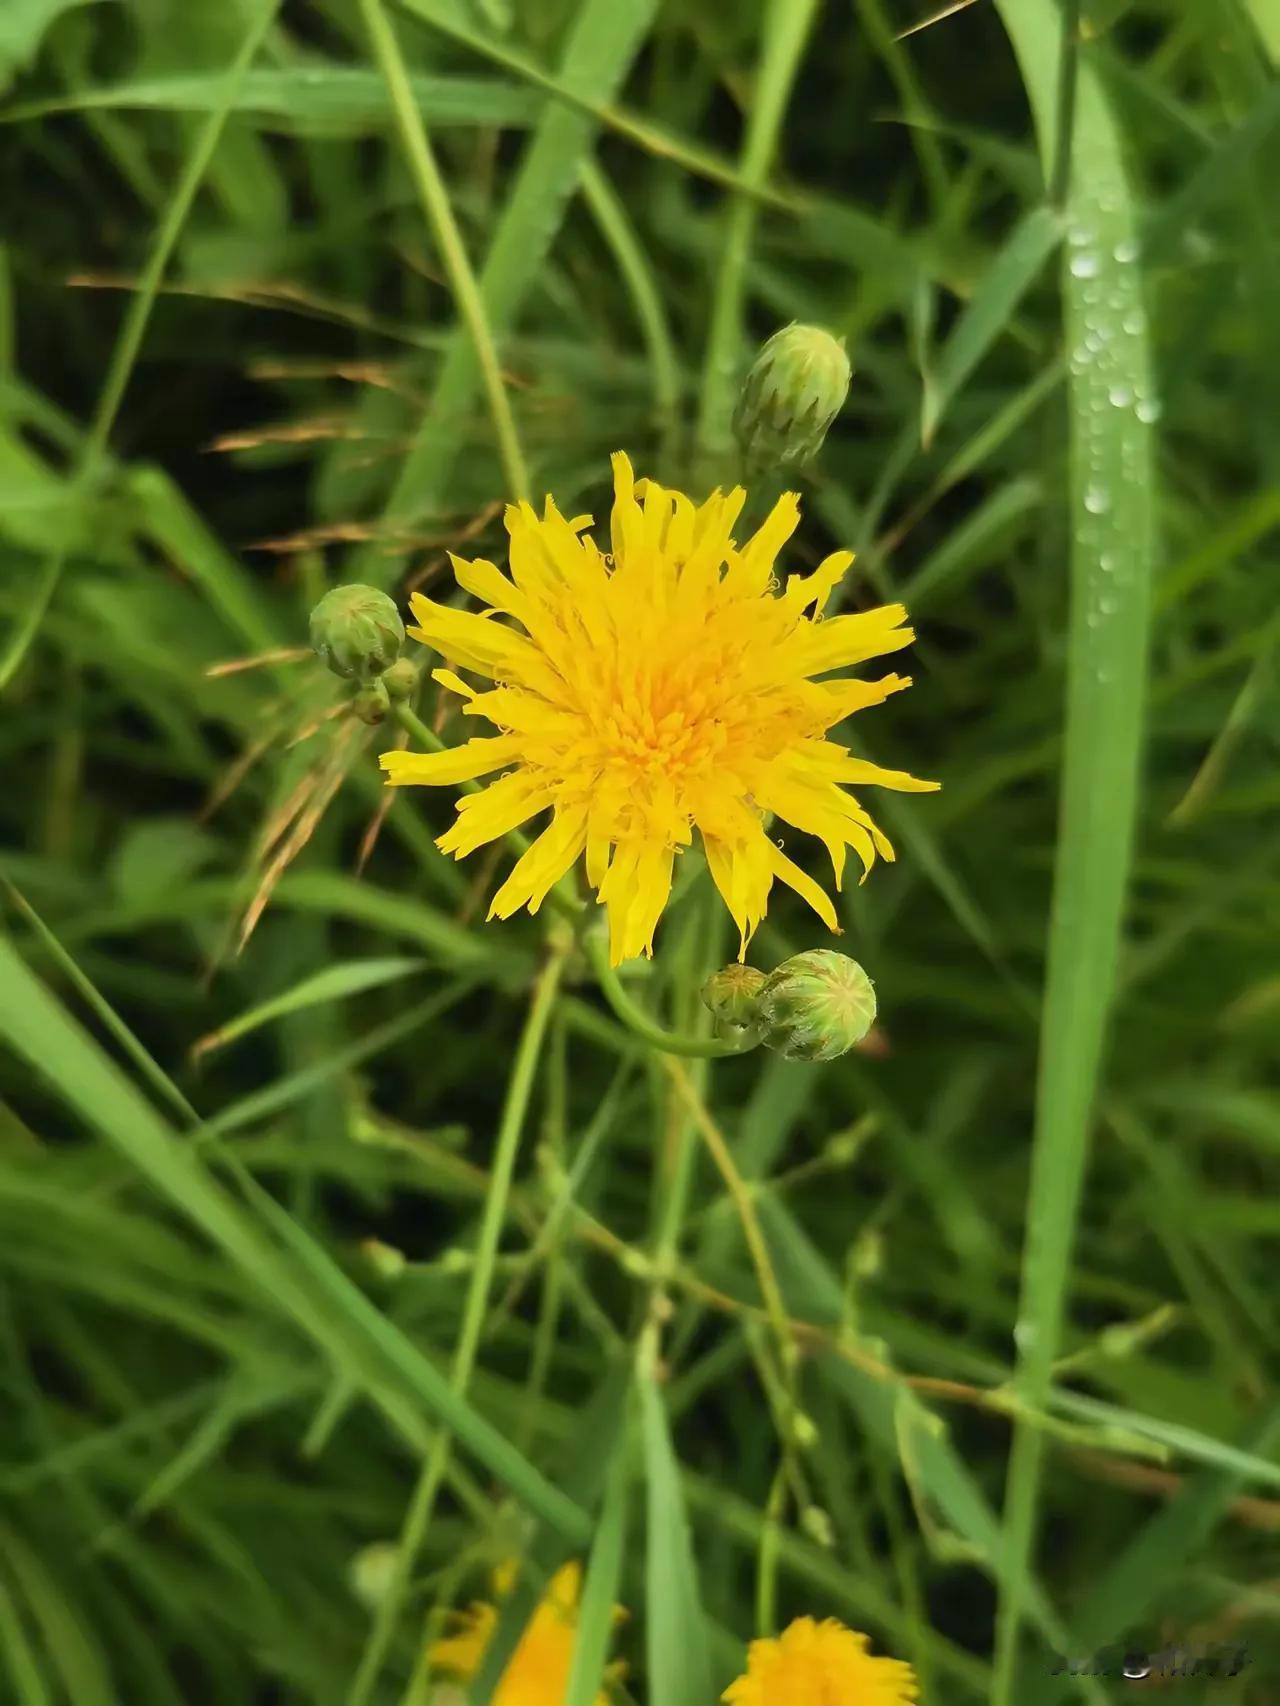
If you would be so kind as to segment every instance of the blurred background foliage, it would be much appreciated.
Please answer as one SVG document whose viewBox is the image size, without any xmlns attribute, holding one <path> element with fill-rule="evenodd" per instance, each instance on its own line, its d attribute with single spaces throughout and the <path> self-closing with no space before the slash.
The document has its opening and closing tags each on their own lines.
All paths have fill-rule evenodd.
<svg viewBox="0 0 1280 1706">
<path fill-rule="evenodd" d="M 1244 1642 L 1253 1662 L 1234 1683 L 1177 1683 L 1178 1698 L 1262 1702 L 1277 1697 L 1280 1175 L 1280 701 L 1277 696 L 1280 11 L 1273 0 L 1093 0 L 1067 9 L 1120 139 L 1137 239 L 1097 264 L 1140 276 L 1155 378 L 1112 404 L 1154 447 L 1155 564 L 1139 822 L 1112 1006 L 1105 978 L 1041 1015 L 1069 652 L 1067 560 L 1109 508 L 1116 549 L 1146 552 L 1118 461 L 1087 489 L 1068 477 L 1071 420 L 1091 407 L 1062 295 L 1093 286 L 1052 210 L 1014 39 L 1056 52 L 1060 14 L 1048 0 L 980 0 L 935 23 L 907 0 L 402 0 L 394 27 L 496 338 L 534 493 L 601 515 L 611 450 L 690 490 L 724 476 L 726 407 L 758 341 L 794 318 L 847 339 L 854 389 L 804 489 L 793 567 L 854 545 L 854 604 L 902 596 L 918 629 L 913 691 L 857 728 L 878 761 L 942 779 L 937 799 L 882 804 L 900 859 L 842 898 L 845 943 L 875 977 L 882 1019 L 869 1047 L 818 1070 L 752 1054 L 674 1079 L 612 1023 L 577 960 L 550 1010 L 494 1288 L 456 1451 L 371 1698 L 409 1701 L 425 1612 L 468 1600 L 501 1556 L 579 1554 L 620 1455 L 628 1352 L 653 1300 L 654 1193 L 707 1108 L 749 1181 L 799 1346 L 805 1446 L 780 1452 L 760 1291 L 729 1192 L 699 1150 L 639 1456 L 647 1486 L 620 1569 L 629 1694 L 661 1706 L 714 1697 L 662 1677 L 652 1626 L 709 1644 L 705 1679 L 723 1689 L 764 1606 L 841 1616 L 919 1667 L 927 1702 L 1008 1701 L 1013 1670 L 994 1653 L 1004 1494 L 1024 1231 L 1054 1221 L 1052 1186 L 1027 1197 L 1037 1060 L 1106 1016 L 1105 1058 L 1051 1396 L 1031 1422 L 1045 1442 L 1019 1701 L 1108 1698 L 1108 1684 L 1051 1677 L 1052 1652 L 1132 1644 Z M 482 926 L 494 862 L 452 866 L 431 845 L 452 814 L 445 792 L 384 802 L 372 756 L 388 738 L 327 715 L 337 689 L 300 648 L 314 599 L 342 578 L 444 593 L 447 548 L 501 557 L 504 480 L 489 415 L 360 7 L 348 1 L 7 0 L 0 15 L 0 795 L 7 936 L 0 971 L 0 1627 L 0 1695 L 25 1703 L 347 1701 L 367 1642 L 372 1548 L 398 1535 L 458 1328 L 494 1141 L 543 935 L 541 919 Z M 676 902 L 633 989 L 660 1014 L 690 1022 L 700 979 L 732 946 L 694 890 Z M 763 967 L 813 943 L 811 919 L 778 900 L 752 954 Z M 1112 612 L 1104 595 L 1088 622 L 1142 653 L 1142 599 Z M 242 953 L 236 930 L 282 846 L 289 863 Z M 127 305 L 150 310 L 135 361 L 118 355 Z M 1109 835 L 1108 730 L 1102 731 L 1095 836 Z M 166 229 L 173 249 L 153 296 L 138 287 Z M 514 1489 L 484 1423 L 538 1482 Z M 226 73 L 254 30 L 262 37 L 234 88 Z"/>
</svg>

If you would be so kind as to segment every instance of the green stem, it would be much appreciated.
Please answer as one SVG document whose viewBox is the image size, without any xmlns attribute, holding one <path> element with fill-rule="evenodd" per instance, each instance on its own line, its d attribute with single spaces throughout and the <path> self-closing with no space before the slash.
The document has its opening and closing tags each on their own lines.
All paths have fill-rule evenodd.
<svg viewBox="0 0 1280 1706">
<path fill-rule="evenodd" d="M 664 457 L 672 457 L 679 425 L 680 383 L 678 359 L 657 280 L 643 245 L 631 223 L 626 208 L 605 174 L 593 159 L 588 159 L 583 165 L 580 182 L 584 198 L 614 256 L 620 272 L 629 289 L 648 353 L 661 448 Z"/>
<path fill-rule="evenodd" d="M 703 451 L 719 454 L 728 448 L 733 394 L 736 385 L 747 267 L 758 204 L 752 193 L 739 193 L 732 206 L 717 280 L 707 344 L 697 438 Z M 816 0 L 771 0 L 765 23 L 764 42 L 741 164 L 741 176 L 750 192 L 763 188 L 786 109 L 788 96 L 816 7 Z"/>
<path fill-rule="evenodd" d="M 691 1058 L 718 1058 L 747 1052 L 742 1044 L 667 1031 L 651 1019 L 626 991 L 609 961 L 607 941 L 603 933 L 594 933 L 585 940 L 584 947 L 603 993 L 614 1013 L 633 1033 L 663 1053 Z"/>
<path fill-rule="evenodd" d="M 496 1265 L 499 1241 L 506 1213 L 520 1137 L 563 965 L 564 949 L 552 949 L 537 981 L 526 1022 L 515 1056 L 500 1124 L 472 1271 L 450 1375 L 451 1389 L 460 1396 L 465 1395 L 473 1370 Z M 434 1508 L 438 1491 L 449 1465 L 453 1437 L 449 1428 L 438 1429 L 406 1512 L 396 1556 L 395 1572 L 379 1607 L 348 1700 L 348 1706 L 365 1706 L 376 1684 Z"/>
<path fill-rule="evenodd" d="M 359 0 L 361 12 L 393 107 L 409 169 L 441 257 L 453 296 L 473 343 L 496 435 L 507 485 L 514 499 L 527 500 L 530 494 L 528 474 L 484 305 L 423 120 L 416 104 L 396 35 L 380 0 Z"/>
<path fill-rule="evenodd" d="M 241 82 L 278 10 L 279 0 L 267 0 L 247 30 L 212 107 L 199 129 L 157 233 L 147 263 L 129 302 L 97 405 L 63 502 L 68 518 L 76 514 L 80 497 L 91 486 L 105 454 L 108 440 L 137 360 L 161 281 L 219 140 Z M 12 679 L 35 637 L 59 583 L 71 547 L 63 542 L 46 558 L 33 596 L 0 663 L 0 692 Z"/>
</svg>

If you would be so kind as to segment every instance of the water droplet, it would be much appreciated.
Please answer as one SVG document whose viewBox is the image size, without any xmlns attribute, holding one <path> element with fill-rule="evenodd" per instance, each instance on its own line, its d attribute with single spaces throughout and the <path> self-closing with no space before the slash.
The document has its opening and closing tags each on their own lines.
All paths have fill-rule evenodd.
<svg viewBox="0 0 1280 1706">
<path fill-rule="evenodd" d="M 1119 263 L 1126 264 L 1136 259 L 1139 251 L 1136 241 L 1129 239 L 1125 239 L 1115 245 L 1113 252 L 1114 259 Z"/>
<path fill-rule="evenodd" d="M 1110 552 L 1103 552 L 1099 559 L 1099 567 L 1102 572 L 1109 573 L 1117 567 L 1115 555 Z"/>
<path fill-rule="evenodd" d="M 1125 408 L 1133 402 L 1133 391 L 1125 384 L 1115 384 L 1110 387 L 1108 393 L 1108 400 L 1114 407 Z"/>
<path fill-rule="evenodd" d="M 1092 239 L 1092 234 L 1086 227 L 1076 226 L 1069 229 L 1068 240 L 1074 246 L 1082 246 L 1089 243 Z"/>
<path fill-rule="evenodd" d="M 1151 398 L 1145 398 L 1136 403 L 1135 410 L 1136 417 L 1145 424 L 1152 424 L 1160 418 L 1162 411 L 1161 405 L 1157 399 Z"/>
<path fill-rule="evenodd" d="M 1074 277 L 1082 279 L 1094 278 L 1100 270 L 1100 262 L 1097 253 L 1091 250 L 1079 253 L 1073 256 L 1069 263 L 1069 270 Z"/>
<path fill-rule="evenodd" d="M 1083 500 L 1085 509 L 1092 515 L 1103 515 L 1110 507 L 1110 495 L 1103 487 L 1096 485 L 1090 485 L 1085 492 Z"/>
<path fill-rule="evenodd" d="M 1140 308 L 1133 308 L 1123 317 L 1122 328 L 1127 334 L 1136 335 L 1142 331 L 1144 326 L 1144 314 Z"/>
<path fill-rule="evenodd" d="M 1036 1342 L 1038 1335 L 1037 1329 L 1034 1323 L 1026 1320 L 1021 1320 L 1016 1323 L 1013 1332 L 1014 1341 L 1020 1353 L 1025 1354 L 1029 1352 Z"/>
</svg>

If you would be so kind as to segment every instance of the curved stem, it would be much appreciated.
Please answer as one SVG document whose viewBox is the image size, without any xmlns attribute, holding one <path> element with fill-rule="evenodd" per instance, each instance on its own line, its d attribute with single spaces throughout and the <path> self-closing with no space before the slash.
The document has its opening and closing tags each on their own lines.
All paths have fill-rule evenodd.
<svg viewBox="0 0 1280 1706">
<path fill-rule="evenodd" d="M 620 1021 L 639 1038 L 665 1054 L 694 1058 L 716 1058 L 744 1053 L 756 1046 L 755 1042 L 744 1044 L 669 1032 L 654 1022 L 625 990 L 609 961 L 607 943 L 602 936 L 593 934 L 586 939 L 584 947 L 605 998 Z"/>
<path fill-rule="evenodd" d="M 529 497 L 529 479 L 509 400 L 503 382 L 491 328 L 480 293 L 419 108 L 416 103 L 394 29 L 379 0 L 359 0 L 365 25 L 387 89 L 404 149 L 406 161 L 444 265 L 453 297 L 472 341 L 496 435 L 499 453 L 511 498 L 518 500 Z"/>
<path fill-rule="evenodd" d="M 459 1336 L 454 1351 L 450 1385 L 456 1394 L 465 1395 L 470 1385 L 491 1288 L 519 1143 L 563 966 L 564 950 L 552 950 L 538 979 L 509 1080 Z M 380 1604 L 348 1700 L 348 1706 L 360 1706 L 371 1697 L 394 1631 L 421 1546 L 430 1525 L 439 1488 L 449 1468 L 453 1433 L 442 1425 L 437 1431 L 406 1511 L 392 1579 Z"/>
</svg>

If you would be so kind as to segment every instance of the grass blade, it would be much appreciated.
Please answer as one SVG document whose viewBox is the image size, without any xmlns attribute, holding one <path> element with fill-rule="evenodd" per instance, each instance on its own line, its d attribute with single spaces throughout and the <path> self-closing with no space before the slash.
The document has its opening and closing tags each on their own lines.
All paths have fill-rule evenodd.
<svg viewBox="0 0 1280 1706">
<path fill-rule="evenodd" d="M 1061 239 L 1062 221 L 1053 209 L 1039 206 L 1024 217 L 1001 248 L 960 317 L 935 364 L 922 411 L 921 439 L 927 449 L 945 412 L 967 378 L 1006 327 L 1015 308 Z"/>
<path fill-rule="evenodd" d="M 1151 375 L 1134 214 L 1115 124 L 1094 73 L 1080 65 L 1065 207 L 1069 243 L 1064 276 L 1064 318 L 1070 369 L 1072 559 L 1068 675 L 1060 810 L 1019 1315 L 1016 1390 L 1029 1407 L 1043 1408 L 1059 1350 L 1077 1213 L 1087 1161 L 1109 1007 L 1115 989 L 1121 923 L 1129 874 L 1144 712 L 1153 536 Z M 1016 1428 L 1008 1475 L 1004 1564 L 992 1706 L 1009 1706 L 1016 1693 L 1017 1640 L 1036 1528 L 1043 1446 L 1042 1433 L 1026 1425 Z M 1047 171 L 1055 158 L 1060 57 L 1078 50 L 1063 34 L 1052 0 L 998 0 L 1030 97 Z"/>
<path fill-rule="evenodd" d="M 595 135 L 595 119 L 557 104 L 545 110 L 503 208 L 480 275 L 479 296 L 489 325 L 498 339 L 512 327 L 522 301 L 540 271 Z M 400 520 L 432 510 L 445 495 L 456 461 L 479 375 L 475 358 L 465 335 L 454 334 L 427 410 L 398 476 L 387 507 L 388 518 Z M 560 76 L 567 86 L 608 96 L 617 88 L 644 38 L 653 14 L 655 0 L 638 0 L 621 14 L 614 0 L 583 0 L 571 29 Z M 360 572 L 386 583 L 398 566 L 380 554 L 370 556 Z M 415 4 L 410 10 L 429 13 L 431 9 Z"/>
<path fill-rule="evenodd" d="M 317 1005 L 336 1001 L 408 976 L 425 968 L 426 960 L 400 957 L 388 957 L 345 962 L 331 966 L 304 979 L 279 995 L 257 1005 L 197 1041 L 190 1052 L 196 1057 L 222 1047 L 283 1016 Z"/>
<path fill-rule="evenodd" d="M 529 497 L 528 475 L 509 400 L 497 360 L 493 332 L 428 134 L 415 98 L 395 33 L 380 0 L 360 0 L 361 12 L 390 97 L 407 164 L 444 265 L 455 304 L 463 320 L 488 403 L 510 498 L 516 502 Z"/>
<path fill-rule="evenodd" d="M 129 304 L 67 499 L 83 499 L 97 472 L 141 347 L 162 278 L 225 126 L 239 83 L 252 61 L 276 13 L 279 0 L 262 0 L 224 77 L 220 99 L 198 131 L 155 238 L 137 290 Z M 0 660 L 0 692 L 11 681 L 33 641 L 58 584 L 67 555 L 65 547 L 46 558 L 32 598 Z"/>
<path fill-rule="evenodd" d="M 246 73 L 230 104 L 233 113 L 250 115 L 265 128 L 326 135 L 358 133 L 385 126 L 394 114 L 383 78 L 364 67 L 314 63 L 301 69 L 255 68 Z M 65 95 L 15 104 L 0 111 L 0 123 L 16 123 L 57 113 L 111 109 L 133 109 L 192 113 L 216 111 L 224 95 L 224 79 L 217 75 L 189 74 L 75 89 Z M 520 126 L 532 124 L 542 104 L 538 97 L 495 78 L 410 74 L 410 90 L 420 109 L 430 112 L 435 126 Z"/>
<path fill-rule="evenodd" d="M 726 450 L 730 442 L 730 420 L 739 372 L 748 261 L 756 216 L 755 199 L 740 194 L 731 206 L 717 280 L 706 349 L 697 433 L 699 445 L 712 454 Z M 814 17 L 816 0 L 773 0 L 765 15 L 761 62 L 749 118 L 741 168 L 744 182 L 756 188 L 764 184 L 784 119 L 788 97 Z"/>
<path fill-rule="evenodd" d="M 714 1697 L 706 1632 L 681 1481 L 661 1395 L 653 1378 L 641 1375 L 639 1390 L 642 1443 L 647 1493 L 646 1626 L 647 1662 L 651 1698 L 668 1706 L 703 1706 Z"/>
<path fill-rule="evenodd" d="M 251 1222 L 190 1150 L 178 1143 L 164 1123 L 24 965 L 9 944 L 0 939 L 0 1038 L 42 1073 L 52 1059 L 59 1061 L 58 1090 L 64 1100 L 127 1157 L 151 1183 L 204 1231 L 267 1298 L 273 1300 L 360 1385 L 382 1403 L 389 1385 L 397 1399 L 420 1403 L 441 1421 L 532 1509 L 572 1540 L 581 1540 L 587 1527 L 585 1516 L 518 1453 L 500 1431 L 477 1414 L 397 1327 L 381 1315 L 302 1228 L 240 1170 L 240 1181 L 257 1209 L 305 1266 L 305 1278 Z"/>
<path fill-rule="evenodd" d="M 616 1442 L 602 1510 L 585 1577 L 573 1661 L 563 1706 L 594 1706 L 604 1678 L 609 1641 L 614 1624 L 614 1609 L 620 1581 L 627 1524 L 627 1498 L 630 1473 L 629 1454 L 625 1436 Z"/>
</svg>

